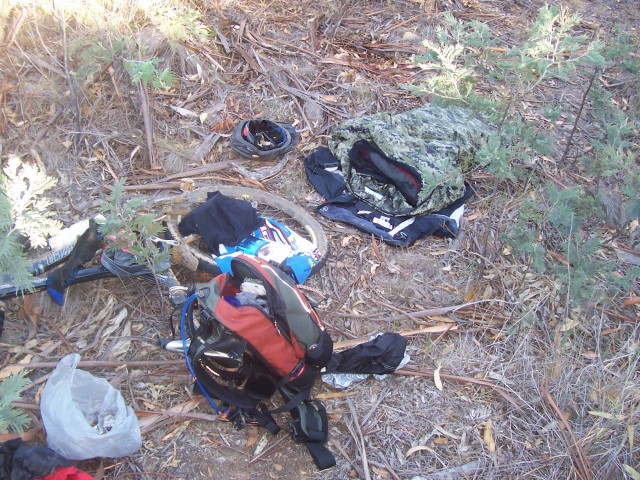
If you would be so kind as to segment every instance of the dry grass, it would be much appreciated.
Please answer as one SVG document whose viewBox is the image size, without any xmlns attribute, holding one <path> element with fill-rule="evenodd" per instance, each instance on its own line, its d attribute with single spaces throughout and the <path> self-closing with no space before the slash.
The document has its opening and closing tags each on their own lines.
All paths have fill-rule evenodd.
<svg viewBox="0 0 640 480">
<path fill-rule="evenodd" d="M 469 203 L 462 237 L 451 243 L 428 238 L 407 249 L 391 248 L 347 227 L 323 221 L 332 241 L 333 255 L 321 273 L 309 283 L 328 295 L 320 310 L 336 340 L 364 337 L 379 332 L 436 327 L 437 333 L 409 336 L 410 365 L 426 374 L 396 375 L 355 385 L 339 396 L 324 384 L 316 388 L 331 415 L 330 447 L 339 462 L 332 470 L 317 474 L 303 448 L 286 439 L 258 461 L 254 449 L 263 432 L 250 428 L 237 432 L 224 423 L 171 419 L 149 427 L 142 452 L 127 459 L 88 462 L 84 466 L 99 478 L 215 478 L 223 470 L 226 478 L 508 479 L 513 478 L 624 479 L 623 464 L 639 469 L 639 307 L 569 309 L 552 277 L 532 273 L 524 260 L 501 254 L 499 236 L 518 216 L 517 200 L 491 196 L 491 181 L 477 177 L 478 195 Z M 170 2 L 70 2 L 52 13 L 49 2 L 3 2 L 0 62 L 0 155 L 17 154 L 26 160 L 39 161 L 62 180 L 55 199 L 60 218 L 68 222 L 87 215 L 104 195 L 104 185 L 123 177 L 138 185 L 203 164 L 236 158 L 224 140 L 239 119 L 263 116 L 296 124 L 302 142 L 280 175 L 263 182 L 265 187 L 310 208 L 322 201 L 305 180 L 302 157 L 325 141 L 333 126 L 342 119 L 374 111 L 402 111 L 423 102 L 398 87 L 418 74 L 410 59 L 424 37 L 431 36 L 443 10 L 486 21 L 513 39 L 534 13 L 538 2 L 467 1 L 329 2 L 270 2 L 204 1 L 190 5 L 217 36 L 198 38 L 178 27 L 179 7 Z M 2 367 L 26 360 L 53 361 L 74 349 L 86 360 L 176 360 L 155 346 L 157 338 L 170 336 L 168 308 L 152 285 L 112 281 L 72 288 L 65 309 L 56 309 L 42 296 L 17 303 L 1 342 Z M 182 365 L 156 368 L 101 369 L 97 373 L 116 380 L 127 401 L 137 409 L 158 412 L 189 403 L 188 378 Z M 144 114 L 141 95 L 124 69 L 124 60 L 156 56 L 178 76 L 173 89 L 148 91 L 149 110 Z M 573 6 L 608 33 L 607 1 Z M 89 75 L 79 76 L 91 62 L 83 55 L 99 43 L 117 55 L 96 64 Z M 193 153 L 212 130 L 224 136 L 202 160 L 193 160 Z M 153 148 L 158 170 L 151 168 L 144 117 L 153 122 Z M 631 3 L 619 2 L 623 20 L 637 26 L 638 14 Z M 474 304 L 440 314 L 420 315 L 415 312 L 470 303 Z M 129 313 L 121 325 L 109 332 L 113 319 L 125 307 Z M 26 392 L 27 401 L 37 402 L 40 385 Z M 440 366 L 443 385 L 439 390 L 431 372 Z M 238 174 L 228 170 L 217 177 L 240 182 Z M 491 216 L 493 203 L 506 206 L 497 216 Z M 487 227 L 491 232 L 488 253 L 483 244 Z M 30 376 L 35 380 L 48 372 L 38 368 Z M 206 406 L 192 407 L 194 412 L 211 413 Z M 589 465 L 578 463 L 582 452 Z"/>
</svg>

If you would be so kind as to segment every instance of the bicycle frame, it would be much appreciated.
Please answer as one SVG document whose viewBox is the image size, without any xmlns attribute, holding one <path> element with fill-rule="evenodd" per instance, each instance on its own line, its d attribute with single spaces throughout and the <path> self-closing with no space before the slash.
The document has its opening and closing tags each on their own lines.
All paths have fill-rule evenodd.
<svg viewBox="0 0 640 480">
<path fill-rule="evenodd" d="M 3 300 L 17 297 L 21 295 L 34 293 L 46 290 L 47 286 L 47 277 L 39 277 L 41 278 L 36 278 L 32 284 L 32 290 L 19 290 L 11 283 L 6 283 L 0 284 L 0 300 Z M 78 270 L 72 284 L 78 284 L 101 279 L 102 278 L 113 278 L 116 276 L 102 266 L 100 266 L 85 268 Z"/>
<path fill-rule="evenodd" d="M 101 264 L 93 267 L 81 267 L 76 270 L 69 285 L 84 283 L 105 278 L 116 278 L 139 277 L 156 280 L 162 285 L 167 287 L 169 291 L 169 299 L 174 306 L 180 306 L 186 299 L 186 287 L 182 287 L 169 267 L 165 271 L 157 272 L 146 269 L 138 273 L 131 273 L 121 276 L 117 275 Z M 48 277 L 43 275 L 68 260 L 72 253 L 78 237 L 72 243 L 64 245 L 61 249 L 54 250 L 34 262 L 30 269 L 30 273 L 36 277 L 33 282 L 30 289 L 26 290 L 18 289 L 13 283 L 4 281 L 0 285 L 0 301 L 46 290 L 48 286 Z M 171 241 L 167 241 L 154 237 L 153 241 L 172 245 Z M 98 250 L 93 256 L 94 257 L 102 250 Z"/>
</svg>

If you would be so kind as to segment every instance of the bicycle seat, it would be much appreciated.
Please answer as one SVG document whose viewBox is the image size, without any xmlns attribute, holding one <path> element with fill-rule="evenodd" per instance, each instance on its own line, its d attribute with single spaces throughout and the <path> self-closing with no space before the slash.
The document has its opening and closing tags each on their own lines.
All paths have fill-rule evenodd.
<svg viewBox="0 0 640 480">
<path fill-rule="evenodd" d="M 243 120 L 236 127 L 230 139 L 230 147 L 239 154 L 247 158 L 253 159 L 268 160 L 284 154 L 296 147 L 299 141 L 299 136 L 294 127 L 290 124 L 274 122 L 266 119 L 258 119 L 256 120 Z"/>
</svg>

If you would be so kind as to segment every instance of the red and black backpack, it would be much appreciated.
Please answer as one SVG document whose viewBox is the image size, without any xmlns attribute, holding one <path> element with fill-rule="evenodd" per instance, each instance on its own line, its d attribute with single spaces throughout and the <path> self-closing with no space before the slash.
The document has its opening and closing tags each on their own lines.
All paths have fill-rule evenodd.
<svg viewBox="0 0 640 480">
<path fill-rule="evenodd" d="M 231 260 L 231 271 L 217 276 L 207 283 L 195 285 L 193 294 L 185 305 L 181 327 L 183 339 L 188 346 L 187 360 L 198 387 L 215 409 L 219 410 L 210 397 L 217 399 L 223 403 L 225 412 L 240 428 L 246 420 L 257 422 L 275 434 L 280 429 L 272 415 L 289 411 L 293 419 L 289 426 L 294 440 L 306 444 L 318 468 L 322 469 L 334 466 L 335 460 L 325 446 L 328 433 L 326 410 L 319 401 L 311 399 L 310 391 L 322 367 L 326 366 L 332 358 L 333 343 L 312 305 L 290 277 L 271 264 L 256 257 L 240 254 Z M 269 410 L 264 403 L 277 391 L 282 395 L 283 405 Z"/>
</svg>

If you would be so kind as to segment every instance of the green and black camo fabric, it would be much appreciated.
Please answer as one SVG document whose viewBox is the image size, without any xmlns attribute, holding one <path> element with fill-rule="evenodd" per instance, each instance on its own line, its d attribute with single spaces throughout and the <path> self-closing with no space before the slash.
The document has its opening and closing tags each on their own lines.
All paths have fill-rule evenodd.
<svg viewBox="0 0 640 480">
<path fill-rule="evenodd" d="M 428 104 L 412 110 L 397 114 L 380 113 L 348 119 L 333 130 L 329 142 L 329 148 L 340 163 L 348 186 L 352 193 L 377 209 L 390 215 L 419 215 L 436 212 L 448 206 L 464 194 L 464 175 L 474 169 L 481 166 L 476 162 L 475 153 L 491 134 L 495 133 L 494 127 L 476 118 L 470 111 L 457 107 L 439 107 Z M 417 204 L 411 206 L 394 185 L 376 180 L 370 175 L 358 173 L 350 164 L 349 154 L 355 142 L 361 140 L 368 141 L 401 166 L 405 164 L 418 171 L 421 176 Z"/>
</svg>

